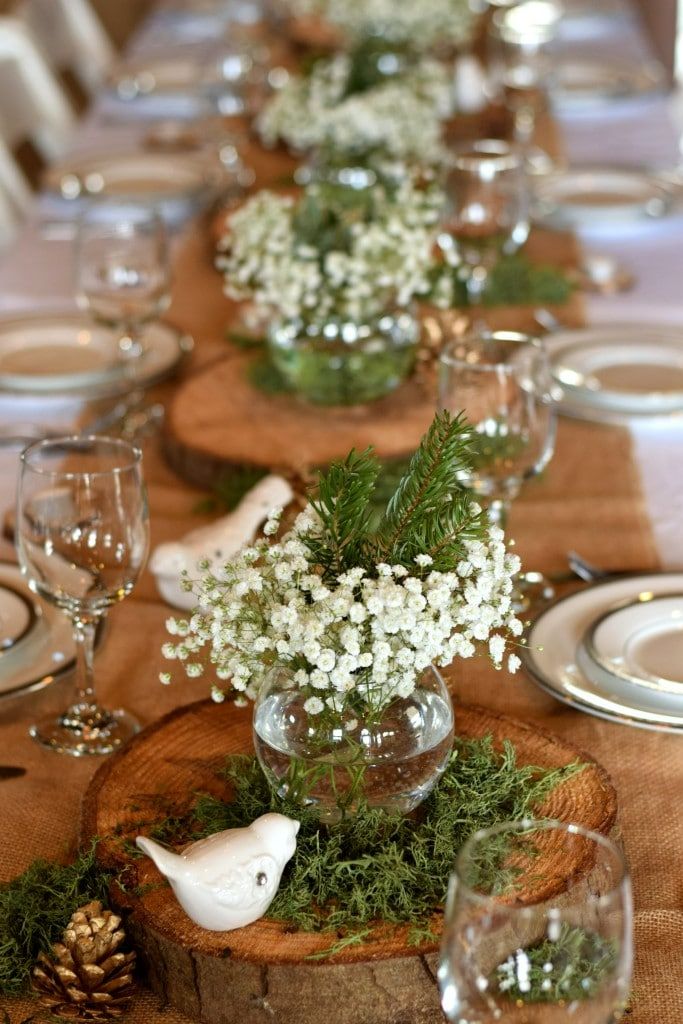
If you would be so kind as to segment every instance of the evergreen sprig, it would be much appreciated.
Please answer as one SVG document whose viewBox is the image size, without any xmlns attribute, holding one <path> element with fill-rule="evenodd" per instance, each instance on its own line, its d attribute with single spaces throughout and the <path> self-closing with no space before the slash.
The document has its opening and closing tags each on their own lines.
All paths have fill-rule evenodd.
<svg viewBox="0 0 683 1024">
<path fill-rule="evenodd" d="M 472 511 L 472 501 L 459 479 L 461 473 L 471 467 L 470 427 L 460 414 L 454 418 L 446 411 L 438 413 L 416 452 L 389 503 L 377 530 L 377 554 L 382 561 L 413 567 L 417 554 L 428 554 L 432 560 L 429 570 L 450 571 L 464 553 L 463 543 L 480 535 L 483 528 L 481 514 Z"/>
<path fill-rule="evenodd" d="M 471 466 L 470 428 L 462 416 L 453 417 L 445 410 L 438 414 L 401 476 L 385 508 L 377 514 L 377 494 L 386 490 L 380 479 L 382 465 L 371 448 L 359 454 L 353 450 L 344 462 L 335 462 L 319 476 L 318 490 L 310 502 L 320 518 L 320 528 L 306 537 L 314 561 L 321 565 L 325 582 L 332 581 L 340 574 L 354 567 L 362 567 L 373 574 L 379 561 L 404 566 L 417 575 L 422 571 L 415 561 L 416 555 L 425 554 L 432 558 L 427 570 L 450 571 L 465 554 L 464 543 L 481 535 L 486 525 L 482 514 L 473 509 L 471 497 L 459 480 L 459 475 Z"/>
<path fill-rule="evenodd" d="M 320 535 L 312 535 L 306 540 L 313 557 L 322 568 L 324 580 L 333 579 L 348 569 L 365 564 L 365 552 L 368 540 L 368 512 L 381 466 L 370 448 L 362 453 L 351 452 L 344 462 L 333 463 L 327 471 L 320 476 L 317 494 L 310 502 L 320 518 L 322 529 Z"/>
</svg>

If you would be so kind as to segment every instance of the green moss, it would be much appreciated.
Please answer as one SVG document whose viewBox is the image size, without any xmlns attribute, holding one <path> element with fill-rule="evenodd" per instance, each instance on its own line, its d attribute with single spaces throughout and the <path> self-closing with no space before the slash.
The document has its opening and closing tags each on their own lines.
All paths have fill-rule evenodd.
<svg viewBox="0 0 683 1024">
<path fill-rule="evenodd" d="M 8 995 L 20 993 L 28 984 L 31 969 L 39 953 L 46 951 L 61 935 L 75 909 L 92 900 L 101 900 L 106 903 L 110 876 L 97 862 L 94 843 L 89 849 L 79 855 L 72 864 L 65 866 L 41 860 L 34 861 L 25 872 L 8 883 L 0 883 L 0 992 Z"/>
<path fill-rule="evenodd" d="M 513 746 L 507 742 L 501 754 L 495 751 L 490 737 L 479 740 L 458 740 L 445 773 L 421 809 L 420 817 L 405 817 L 367 808 L 360 809 L 352 818 L 321 829 L 316 814 L 279 800 L 273 793 L 254 757 L 230 758 L 222 773 L 234 792 L 230 804 L 207 796 L 200 798 L 194 810 L 198 837 L 224 829 L 245 826 L 262 814 L 275 810 L 301 820 L 295 856 L 288 867 L 268 915 L 307 931 L 334 931 L 339 941 L 361 933 L 376 920 L 411 924 L 412 941 L 426 941 L 432 917 L 442 906 L 455 854 L 466 839 L 477 829 L 533 813 L 556 785 L 580 769 L 576 764 L 554 771 L 517 765 Z"/>
</svg>

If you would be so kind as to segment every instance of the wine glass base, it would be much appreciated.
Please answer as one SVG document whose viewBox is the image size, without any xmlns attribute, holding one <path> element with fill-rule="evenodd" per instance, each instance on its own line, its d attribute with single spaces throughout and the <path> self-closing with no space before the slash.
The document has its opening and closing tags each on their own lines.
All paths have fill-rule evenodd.
<svg viewBox="0 0 683 1024">
<path fill-rule="evenodd" d="M 57 717 L 46 718 L 35 724 L 29 730 L 30 736 L 44 747 L 58 753 L 66 754 L 76 757 L 92 755 L 106 756 L 121 748 L 129 739 L 139 731 L 140 725 L 134 717 L 122 709 L 111 711 L 94 706 L 80 706 L 76 705 Z"/>
<path fill-rule="evenodd" d="M 512 597 L 512 607 L 517 614 L 526 612 L 532 607 L 552 601 L 555 596 L 555 591 L 551 583 L 540 571 L 520 572 L 515 576 Z"/>
</svg>

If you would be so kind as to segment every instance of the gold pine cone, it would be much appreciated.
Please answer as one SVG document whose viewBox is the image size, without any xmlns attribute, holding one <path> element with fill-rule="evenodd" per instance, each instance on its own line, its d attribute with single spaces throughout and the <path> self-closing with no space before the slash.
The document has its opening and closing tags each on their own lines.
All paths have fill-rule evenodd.
<svg viewBox="0 0 683 1024">
<path fill-rule="evenodd" d="M 135 989 L 133 978 L 136 952 L 122 952 L 120 948 L 125 940 L 125 933 L 121 925 L 121 918 L 103 908 L 101 902 L 95 901 L 82 907 L 73 914 L 60 943 L 54 943 L 51 957 L 41 953 L 32 973 L 32 984 L 40 996 L 40 1002 L 57 1015 L 85 1020 L 105 1020 L 122 1016 L 126 1012 Z"/>
</svg>

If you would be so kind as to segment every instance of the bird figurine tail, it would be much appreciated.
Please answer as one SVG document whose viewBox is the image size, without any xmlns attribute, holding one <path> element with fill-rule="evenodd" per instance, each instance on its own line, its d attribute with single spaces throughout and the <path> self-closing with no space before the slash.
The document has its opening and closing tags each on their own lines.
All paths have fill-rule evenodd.
<svg viewBox="0 0 683 1024">
<path fill-rule="evenodd" d="M 170 880 L 176 879 L 187 873 L 187 865 L 182 857 L 168 850 L 149 838 L 139 835 L 136 839 L 136 844 L 154 863 L 162 874 Z"/>
</svg>

